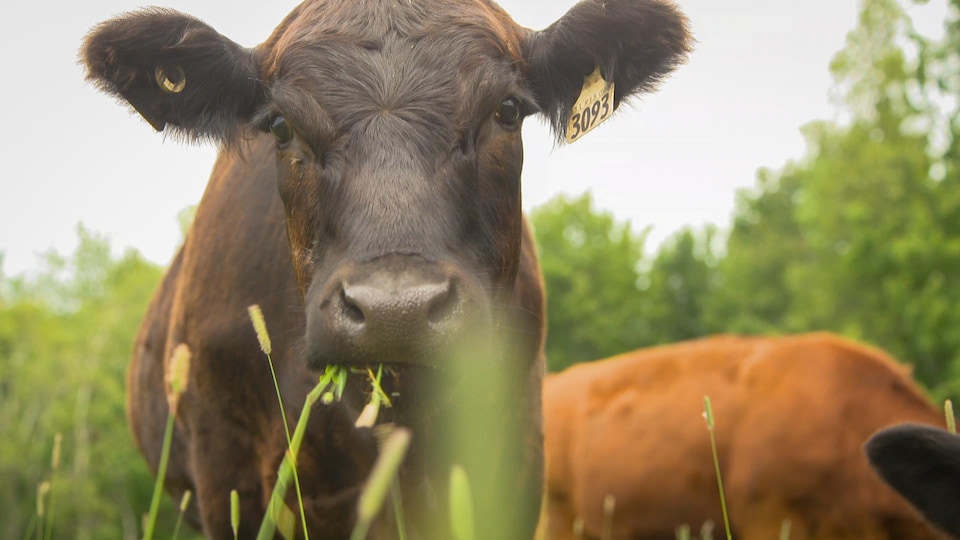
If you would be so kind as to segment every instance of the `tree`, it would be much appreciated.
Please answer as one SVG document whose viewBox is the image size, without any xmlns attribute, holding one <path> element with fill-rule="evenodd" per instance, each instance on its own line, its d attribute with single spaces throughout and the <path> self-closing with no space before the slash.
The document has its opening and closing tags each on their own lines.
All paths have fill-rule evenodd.
<svg viewBox="0 0 960 540">
<path fill-rule="evenodd" d="M 682 229 L 669 238 L 659 249 L 646 276 L 647 287 L 644 292 L 647 322 L 651 333 L 650 344 L 668 343 L 705 336 L 713 330 L 705 313 L 706 307 L 716 293 L 718 284 L 716 267 L 718 259 L 714 251 L 715 229 L 710 227 L 701 232 L 688 228 Z"/>
<path fill-rule="evenodd" d="M 153 478 L 131 440 L 125 418 L 125 373 L 137 327 L 162 271 L 132 250 L 114 258 L 107 241 L 80 227 L 78 249 L 68 258 L 48 253 L 41 273 L 32 279 L 0 277 L 0 434 L 0 509 L 0 538 L 24 538 L 35 515 L 38 483 L 49 478 L 54 434 L 62 434 L 62 460 L 52 488 L 54 538 L 68 535 L 80 538 L 138 538 L 141 514 L 149 507 Z M 170 508 L 163 530 L 168 535 L 175 515 Z"/>
<path fill-rule="evenodd" d="M 547 345 L 548 366 L 552 370 L 559 370 L 573 363 L 597 359 L 639 346 L 649 334 L 643 310 L 642 296 L 637 284 L 640 278 L 639 268 L 643 255 L 643 235 L 634 234 L 629 224 L 617 223 L 610 213 L 594 210 L 591 194 L 587 193 L 575 198 L 558 196 L 530 213 L 539 250 L 547 294 L 547 315 L 549 323 Z"/>
<path fill-rule="evenodd" d="M 810 153 L 802 162 L 788 164 L 779 172 L 761 171 L 758 190 L 741 194 L 724 261 L 719 264 L 722 292 L 708 310 L 714 320 L 729 320 L 733 330 L 785 332 L 828 329 L 877 344 L 916 366 L 916 376 L 942 396 L 948 393 L 960 349 L 960 316 L 954 308 L 960 300 L 960 194 L 950 154 L 953 143 L 941 144 L 938 140 L 955 140 L 952 129 L 940 129 L 942 108 L 936 102 L 959 86 L 943 83 L 930 90 L 928 70 L 943 57 L 942 48 L 917 35 L 901 7 L 893 0 L 866 0 L 858 26 L 849 36 L 847 47 L 837 55 L 831 67 L 844 108 L 851 113 L 849 124 L 813 123 L 805 128 Z M 916 61 L 903 49 L 916 42 Z"/>
</svg>

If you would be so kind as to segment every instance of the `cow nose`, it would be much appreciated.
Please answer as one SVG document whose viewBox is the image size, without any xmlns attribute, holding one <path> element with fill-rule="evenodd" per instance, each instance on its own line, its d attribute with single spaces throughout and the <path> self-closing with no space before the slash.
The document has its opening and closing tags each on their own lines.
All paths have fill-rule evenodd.
<svg viewBox="0 0 960 540">
<path fill-rule="evenodd" d="M 358 272 L 340 278 L 316 310 L 311 310 L 307 323 L 307 341 L 310 364 L 315 367 L 329 364 L 366 365 L 386 363 L 401 364 L 439 365 L 445 362 L 439 357 L 464 334 L 473 304 L 468 289 L 458 278 L 438 272 L 422 272 L 410 270 L 397 272 L 386 271 Z"/>
<path fill-rule="evenodd" d="M 349 333 L 379 332 L 385 334 L 382 339 L 394 339 L 403 336 L 416 336 L 424 334 L 441 334 L 456 329 L 462 312 L 457 289 L 452 281 L 448 280 L 439 283 L 418 284 L 397 289 L 379 284 L 342 284 L 339 307 L 343 324 L 353 328 L 344 328 Z"/>
</svg>

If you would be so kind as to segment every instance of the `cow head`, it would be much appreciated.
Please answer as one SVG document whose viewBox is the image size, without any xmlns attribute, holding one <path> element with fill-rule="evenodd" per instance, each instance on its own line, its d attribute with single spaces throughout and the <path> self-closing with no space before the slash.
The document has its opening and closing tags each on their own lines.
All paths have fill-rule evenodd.
<svg viewBox="0 0 960 540">
<path fill-rule="evenodd" d="M 686 20 L 668 0 L 586 0 L 544 31 L 530 31 L 517 25 L 496 5 L 485 0 L 425 2 L 339 1 L 309 0 L 297 7 L 262 45 L 249 49 L 239 46 L 197 19 L 171 10 L 151 9 L 130 13 L 100 25 L 88 37 L 81 52 L 92 82 L 128 103 L 157 130 L 169 129 L 188 139 L 213 139 L 235 148 L 270 137 L 279 192 L 285 212 L 290 251 L 307 312 L 306 345 L 310 364 L 433 363 L 438 349 L 469 327 L 488 324 L 511 294 L 520 261 L 522 219 L 520 193 L 522 155 L 521 126 L 528 114 L 544 114 L 560 138 L 586 75 L 599 67 L 605 79 L 615 84 L 614 107 L 630 96 L 652 89 L 689 51 Z"/>
</svg>

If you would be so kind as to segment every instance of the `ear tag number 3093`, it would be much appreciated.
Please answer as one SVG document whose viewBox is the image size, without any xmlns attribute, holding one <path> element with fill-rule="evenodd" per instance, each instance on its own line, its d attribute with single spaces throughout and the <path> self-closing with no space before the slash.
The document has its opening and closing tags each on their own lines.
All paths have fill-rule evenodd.
<svg viewBox="0 0 960 540">
<path fill-rule="evenodd" d="M 591 74 L 585 77 L 583 88 L 579 97 L 572 108 L 566 131 L 566 140 L 568 144 L 574 142 L 606 120 L 612 115 L 614 108 L 614 84 L 603 79 L 598 65 Z"/>
</svg>

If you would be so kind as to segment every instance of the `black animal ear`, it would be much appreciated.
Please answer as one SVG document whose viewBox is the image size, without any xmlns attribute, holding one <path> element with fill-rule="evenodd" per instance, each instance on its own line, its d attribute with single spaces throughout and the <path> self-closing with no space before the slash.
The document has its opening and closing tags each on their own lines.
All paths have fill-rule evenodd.
<svg viewBox="0 0 960 540">
<path fill-rule="evenodd" d="M 264 91 L 257 79 L 257 62 L 254 51 L 242 47 L 226 38 L 201 21 L 173 10 L 147 9 L 126 14 L 98 25 L 86 37 L 81 50 L 81 58 L 87 69 L 87 77 L 103 91 L 123 99 L 157 130 L 162 131 L 168 124 L 190 139 L 211 138 L 227 141 L 236 134 L 238 125 L 250 117 L 264 98 Z"/>
<path fill-rule="evenodd" d="M 542 111 L 547 115 L 558 138 L 563 139 L 571 109 L 581 93 L 585 77 L 599 67 L 604 80 L 614 83 L 614 108 L 624 99 L 642 92 L 653 91 L 664 77 L 685 60 L 692 47 L 686 18 L 670 0 L 585 0 L 574 6 L 563 17 L 543 31 L 530 33 L 525 45 L 525 56 L 528 67 L 528 81 Z"/>
<path fill-rule="evenodd" d="M 885 481 L 911 503 L 930 522 L 956 538 L 960 538 L 960 437 L 944 430 L 917 424 L 901 424 L 878 431 L 865 445 L 865 451 L 873 467 Z"/>
</svg>

